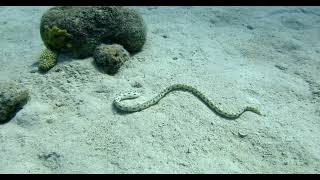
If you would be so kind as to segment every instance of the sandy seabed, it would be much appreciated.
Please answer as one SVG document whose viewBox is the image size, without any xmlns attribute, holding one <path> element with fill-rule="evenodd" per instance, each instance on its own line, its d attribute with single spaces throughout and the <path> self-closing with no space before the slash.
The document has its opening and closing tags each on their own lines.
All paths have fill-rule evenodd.
<svg viewBox="0 0 320 180">
<path fill-rule="evenodd" d="M 19 81 L 30 90 L 31 99 L 25 107 L 9 122 L 0 126 L 0 173 L 320 173 L 320 7 L 133 7 L 141 13 L 146 22 L 148 29 L 147 41 L 142 51 L 134 55 L 114 77 L 104 74 L 97 70 L 91 57 L 82 60 L 61 58 L 59 64 L 45 74 L 37 73 L 37 61 L 43 45 L 39 32 L 40 17 L 50 7 L 0 7 L 0 82 Z M 247 105 L 257 106 L 266 117 L 247 112 L 238 119 L 233 121 L 218 116 L 192 94 L 185 92 L 175 92 L 171 93 L 154 106 L 140 112 L 124 114 L 119 112 L 112 106 L 113 98 L 117 93 L 136 89 L 145 91 L 143 96 L 128 103 L 141 102 L 150 98 L 162 89 L 174 83 L 182 83 L 194 86 L 231 113 Z"/>
</svg>

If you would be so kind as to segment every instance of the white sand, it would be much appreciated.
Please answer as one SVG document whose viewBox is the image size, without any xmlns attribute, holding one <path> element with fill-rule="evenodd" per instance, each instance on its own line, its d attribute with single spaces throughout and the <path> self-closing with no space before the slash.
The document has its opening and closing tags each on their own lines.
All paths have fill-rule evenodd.
<svg viewBox="0 0 320 180">
<path fill-rule="evenodd" d="M 50 7 L 0 7 L 0 82 L 19 80 L 31 91 L 31 100 L 10 122 L 0 126 L 0 173 L 320 173 L 320 7 L 135 7 L 141 12 L 148 26 L 148 39 L 143 51 L 137 54 L 113 77 L 98 71 L 92 63 L 94 59 L 72 60 L 62 57 L 58 65 L 45 75 L 34 72 L 42 46 L 39 30 L 40 16 Z M 257 106 L 267 116 L 264 117 L 248 112 L 235 121 L 227 120 L 216 115 L 194 96 L 186 92 L 173 92 L 163 99 L 158 104 L 140 112 L 129 114 L 119 114 L 111 104 L 116 93 L 133 89 L 136 82 L 141 84 L 144 96 L 131 102 L 143 101 L 151 97 L 161 89 L 178 82 L 193 85 L 229 111 L 235 111 L 247 105 Z M 241 138 L 238 132 L 247 136 Z"/>
</svg>

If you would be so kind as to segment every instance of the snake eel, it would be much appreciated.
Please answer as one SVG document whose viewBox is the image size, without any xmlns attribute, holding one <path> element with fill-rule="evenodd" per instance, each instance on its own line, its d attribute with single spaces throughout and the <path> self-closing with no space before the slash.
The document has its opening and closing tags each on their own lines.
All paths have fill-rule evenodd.
<svg viewBox="0 0 320 180">
<path fill-rule="evenodd" d="M 174 84 L 170 86 L 161 91 L 158 95 L 146 102 L 130 106 L 123 104 L 122 100 L 128 99 L 132 99 L 136 98 L 140 96 L 140 93 L 137 91 L 133 91 L 116 95 L 116 96 L 113 103 L 114 103 L 115 107 L 123 111 L 128 112 L 134 112 L 141 111 L 152 106 L 156 104 L 164 97 L 169 93 L 173 91 L 180 90 L 190 92 L 201 100 L 213 111 L 224 118 L 233 119 L 239 118 L 244 112 L 249 111 L 250 111 L 259 115 L 262 115 L 258 109 L 256 108 L 247 106 L 237 113 L 232 113 L 226 112 L 221 108 L 217 106 L 203 94 L 195 88 L 191 86 L 183 84 Z"/>
</svg>

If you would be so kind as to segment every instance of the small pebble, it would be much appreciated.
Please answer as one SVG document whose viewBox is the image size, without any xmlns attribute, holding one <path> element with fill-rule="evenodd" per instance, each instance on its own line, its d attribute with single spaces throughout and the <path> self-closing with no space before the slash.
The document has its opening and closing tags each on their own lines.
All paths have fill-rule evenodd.
<svg viewBox="0 0 320 180">
<path fill-rule="evenodd" d="M 243 138 L 247 136 L 247 134 L 240 132 L 238 132 L 238 136 L 241 138 Z"/>
<path fill-rule="evenodd" d="M 53 120 L 52 119 L 48 119 L 47 121 L 46 119 L 46 123 L 51 124 L 53 123 Z"/>
<path fill-rule="evenodd" d="M 279 65 L 275 65 L 275 67 L 281 70 L 287 70 L 287 68 L 283 66 Z"/>
<path fill-rule="evenodd" d="M 60 102 L 56 103 L 55 104 L 56 107 L 60 107 L 64 106 L 64 104 Z"/>
<path fill-rule="evenodd" d="M 130 85 L 133 87 L 136 88 L 141 88 L 142 86 L 142 84 L 136 81 Z"/>
<path fill-rule="evenodd" d="M 191 153 L 190 149 L 189 148 L 186 152 L 187 154 Z"/>
<path fill-rule="evenodd" d="M 212 19 L 209 20 L 211 24 L 216 24 L 217 23 L 216 20 Z"/>
<path fill-rule="evenodd" d="M 62 71 L 62 69 L 58 68 L 53 71 L 58 72 Z"/>
<path fill-rule="evenodd" d="M 33 69 L 28 72 L 33 73 L 35 73 L 39 71 L 37 69 Z"/>
<path fill-rule="evenodd" d="M 254 28 L 252 26 L 248 25 L 245 27 L 250 30 L 253 30 Z"/>
<path fill-rule="evenodd" d="M 168 38 L 168 36 L 166 35 L 162 35 L 163 38 Z"/>
</svg>

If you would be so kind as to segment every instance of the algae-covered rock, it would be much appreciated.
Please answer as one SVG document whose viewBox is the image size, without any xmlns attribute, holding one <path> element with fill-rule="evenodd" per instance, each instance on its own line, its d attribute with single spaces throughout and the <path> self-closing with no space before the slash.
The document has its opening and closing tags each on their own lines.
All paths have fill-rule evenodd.
<svg viewBox="0 0 320 180">
<path fill-rule="evenodd" d="M 115 74 L 126 61 L 130 58 L 129 54 L 121 45 L 117 44 L 108 45 L 102 44 L 103 45 L 98 46 L 95 51 L 93 55 L 94 58 L 96 63 L 101 66 L 102 66 L 104 71 L 109 74 Z"/>
<path fill-rule="evenodd" d="M 75 57 L 84 58 L 92 55 L 96 47 L 101 44 L 111 44 L 115 43 L 120 44 L 128 51 L 131 53 L 140 51 L 146 40 L 146 26 L 141 16 L 135 10 L 124 7 L 104 6 L 82 7 L 84 6 L 74 7 L 55 7 L 51 8 L 42 16 L 40 30 L 41 37 L 47 47 L 52 50 L 63 53 L 67 53 Z"/>
<path fill-rule="evenodd" d="M 39 63 L 38 67 L 40 71 L 45 72 L 49 70 L 56 65 L 57 61 L 57 54 L 54 52 L 46 48 L 41 52 L 41 54 L 39 58 L 38 65 Z"/>
<path fill-rule="evenodd" d="M 8 121 L 13 118 L 18 111 L 23 108 L 23 106 L 27 103 L 29 99 L 29 95 L 28 90 L 23 87 L 22 86 L 15 83 L 0 83 L 0 124 L 4 123 Z"/>
</svg>

